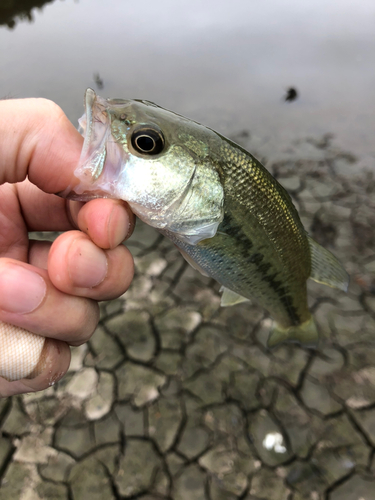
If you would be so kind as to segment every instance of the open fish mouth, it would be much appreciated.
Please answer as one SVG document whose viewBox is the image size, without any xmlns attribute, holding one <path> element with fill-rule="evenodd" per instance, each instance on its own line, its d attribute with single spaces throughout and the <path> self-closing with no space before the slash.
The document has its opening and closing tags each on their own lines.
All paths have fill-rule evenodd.
<svg viewBox="0 0 375 500">
<path fill-rule="evenodd" d="M 84 201 L 100 197 L 116 198 L 116 181 L 119 171 L 126 160 L 123 149 L 117 144 L 111 133 L 111 117 L 109 112 L 110 104 L 107 100 L 97 95 L 94 90 L 88 88 L 85 93 L 84 103 L 85 107 L 85 112 L 79 120 L 79 132 L 85 137 L 78 165 L 74 173 L 79 182 L 75 186 L 70 186 L 59 195 L 66 198 Z"/>
<path fill-rule="evenodd" d="M 106 108 L 104 100 L 96 95 L 96 93 L 90 88 L 85 91 L 85 114 L 79 120 L 79 130 L 84 137 L 84 142 L 80 159 L 80 163 L 84 169 L 86 165 L 90 165 L 90 172 L 94 182 L 102 173 L 107 154 L 106 145 L 107 139 L 111 132 L 110 127 L 110 120 Z"/>
</svg>

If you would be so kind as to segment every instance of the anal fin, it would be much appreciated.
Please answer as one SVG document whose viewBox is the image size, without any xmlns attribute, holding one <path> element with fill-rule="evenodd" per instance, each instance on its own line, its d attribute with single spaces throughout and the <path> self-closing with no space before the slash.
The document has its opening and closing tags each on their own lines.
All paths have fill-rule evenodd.
<svg viewBox="0 0 375 500">
<path fill-rule="evenodd" d="M 234 292 L 223 286 L 220 288 L 220 292 L 222 292 L 221 302 L 221 306 L 223 307 L 227 307 L 244 302 L 249 301 L 250 300 Z"/>
<path fill-rule="evenodd" d="M 309 236 L 307 236 L 310 248 L 311 260 L 311 273 L 310 278 L 315 281 L 347 292 L 349 281 L 349 276 L 340 261 L 330 252 L 316 242 Z"/>
</svg>

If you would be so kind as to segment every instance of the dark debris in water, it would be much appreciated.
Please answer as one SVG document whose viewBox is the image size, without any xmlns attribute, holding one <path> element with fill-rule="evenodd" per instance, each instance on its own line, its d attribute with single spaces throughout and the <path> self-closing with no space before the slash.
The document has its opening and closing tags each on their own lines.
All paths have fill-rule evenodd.
<svg viewBox="0 0 375 500">
<path fill-rule="evenodd" d="M 292 87 L 290 87 L 287 91 L 285 96 L 284 98 L 286 102 L 292 102 L 296 100 L 299 96 L 299 94 L 296 88 Z"/>
<path fill-rule="evenodd" d="M 100 76 L 99 72 L 95 72 L 93 76 L 94 81 L 99 91 L 100 90 L 104 88 L 104 83 L 103 79 Z"/>
</svg>

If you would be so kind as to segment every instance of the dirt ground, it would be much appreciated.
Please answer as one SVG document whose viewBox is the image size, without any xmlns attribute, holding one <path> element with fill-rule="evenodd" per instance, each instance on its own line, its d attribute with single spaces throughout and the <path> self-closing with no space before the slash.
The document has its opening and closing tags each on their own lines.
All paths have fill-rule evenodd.
<svg viewBox="0 0 375 500">
<path fill-rule="evenodd" d="M 158 500 L 375 500 L 375 180 L 372 174 L 358 168 L 357 158 L 333 147 L 330 136 L 291 144 L 286 157 L 267 166 L 292 195 L 306 229 L 318 241 L 336 254 L 352 277 L 347 294 L 310 282 L 310 305 L 322 336 L 318 350 L 311 350 L 288 344 L 268 351 L 266 342 L 271 322 L 268 314 L 255 304 L 243 304 L 230 308 L 220 308 L 219 285 L 190 268 L 170 242 L 140 222 L 129 244 L 136 261 L 136 276 L 130 289 L 122 298 L 101 305 L 101 323 L 89 343 L 73 350 L 73 360 L 68 376 L 45 392 L 0 400 L 0 500 L 42 500 L 127 499 Z"/>
</svg>

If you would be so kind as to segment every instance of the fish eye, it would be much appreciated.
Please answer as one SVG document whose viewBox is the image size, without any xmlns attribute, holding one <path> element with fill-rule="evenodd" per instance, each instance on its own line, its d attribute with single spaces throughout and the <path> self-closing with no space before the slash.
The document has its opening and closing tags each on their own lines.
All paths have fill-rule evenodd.
<svg viewBox="0 0 375 500">
<path fill-rule="evenodd" d="M 157 130 L 150 128 L 137 129 L 139 130 L 134 131 L 131 137 L 131 143 L 134 149 L 138 152 L 142 154 L 149 155 L 157 155 L 163 150 L 164 146 L 164 138 L 161 132 Z"/>
</svg>

